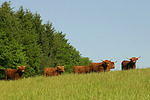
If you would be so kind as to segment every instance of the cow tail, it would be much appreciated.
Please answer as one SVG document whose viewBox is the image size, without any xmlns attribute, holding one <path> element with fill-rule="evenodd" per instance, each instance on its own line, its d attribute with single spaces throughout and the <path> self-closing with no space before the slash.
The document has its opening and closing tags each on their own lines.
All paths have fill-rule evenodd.
<svg viewBox="0 0 150 100">
<path fill-rule="evenodd" d="M 44 69 L 44 77 L 46 77 L 46 71 Z"/>
<path fill-rule="evenodd" d="M 5 80 L 7 80 L 7 76 L 6 74 Z"/>
<path fill-rule="evenodd" d="M 73 67 L 73 71 L 75 75 L 75 67 Z"/>
<path fill-rule="evenodd" d="M 5 72 L 5 80 L 7 80 L 7 72 Z"/>
</svg>

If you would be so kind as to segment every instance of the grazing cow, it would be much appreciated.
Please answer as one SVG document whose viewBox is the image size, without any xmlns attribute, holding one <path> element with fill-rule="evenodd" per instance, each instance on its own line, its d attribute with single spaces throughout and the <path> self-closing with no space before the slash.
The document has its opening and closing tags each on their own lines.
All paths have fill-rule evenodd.
<svg viewBox="0 0 150 100">
<path fill-rule="evenodd" d="M 61 75 L 62 72 L 64 72 L 64 66 L 59 66 L 55 68 L 45 68 L 44 70 L 44 74 L 45 78 L 47 76 L 56 76 Z"/>
<path fill-rule="evenodd" d="M 138 58 L 142 57 L 141 56 L 137 57 L 127 58 L 127 59 L 131 60 L 129 61 L 126 60 L 122 61 L 121 66 L 122 64 L 122 70 L 135 69 L 136 68 L 136 64 L 135 64 L 138 59 Z"/>
<path fill-rule="evenodd" d="M 74 70 L 74 74 L 89 73 L 91 72 L 91 67 L 89 66 L 74 66 L 73 69 Z"/>
<path fill-rule="evenodd" d="M 18 69 L 7 69 L 5 72 L 5 80 L 10 80 L 8 79 L 13 80 L 18 80 L 18 79 L 23 77 L 23 73 L 24 73 L 26 67 L 24 66 L 18 66 Z"/>
</svg>

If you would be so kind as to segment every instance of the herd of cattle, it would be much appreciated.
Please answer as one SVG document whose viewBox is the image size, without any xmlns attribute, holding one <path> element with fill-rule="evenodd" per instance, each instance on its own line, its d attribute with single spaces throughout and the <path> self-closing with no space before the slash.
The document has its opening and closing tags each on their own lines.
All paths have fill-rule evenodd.
<svg viewBox="0 0 150 100">
<path fill-rule="evenodd" d="M 109 69 L 114 69 L 115 67 L 115 63 L 118 61 L 114 62 L 110 61 L 112 60 L 102 60 L 102 62 L 98 63 L 92 63 L 88 66 L 74 66 L 73 68 L 74 74 L 88 73 L 95 72 L 107 72 L 111 70 Z M 23 73 L 24 73 L 26 67 L 24 66 L 18 66 L 18 69 L 7 69 L 5 72 L 5 79 L 7 80 L 11 79 L 9 80 L 16 80 L 23 77 Z M 135 64 L 138 59 L 138 58 L 142 57 L 140 56 L 138 57 L 126 58 L 130 60 L 129 61 L 127 60 L 122 61 L 121 65 L 122 67 L 121 66 L 122 70 L 136 69 L 134 68 L 136 68 L 136 64 Z M 64 72 L 64 66 L 59 66 L 55 68 L 45 68 L 44 71 L 44 77 L 51 76 L 56 76 L 61 75 L 62 72 Z"/>
</svg>

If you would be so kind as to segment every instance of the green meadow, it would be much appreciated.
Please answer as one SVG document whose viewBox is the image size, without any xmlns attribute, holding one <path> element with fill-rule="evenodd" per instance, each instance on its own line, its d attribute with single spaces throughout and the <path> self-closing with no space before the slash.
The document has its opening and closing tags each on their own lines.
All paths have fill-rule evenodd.
<svg viewBox="0 0 150 100">
<path fill-rule="evenodd" d="M 1 90 L 0 96 L 0 100 L 150 100 L 150 68 L 146 68 L 148 69 L 138 69 L 126 71 L 114 71 L 102 73 L 79 74 L 64 74 L 60 76 L 56 77 L 46 77 L 40 76 L 25 78 L 20 80 L 12 81 L 7 81 L 1 80 L 0 83 L 0 92 Z"/>
</svg>

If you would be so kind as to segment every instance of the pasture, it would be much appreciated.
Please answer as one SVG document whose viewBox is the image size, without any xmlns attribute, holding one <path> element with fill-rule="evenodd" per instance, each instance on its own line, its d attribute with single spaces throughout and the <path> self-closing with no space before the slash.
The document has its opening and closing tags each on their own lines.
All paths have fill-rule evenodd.
<svg viewBox="0 0 150 100">
<path fill-rule="evenodd" d="M 0 96 L 0 100 L 149 100 L 150 98 L 150 68 L 146 68 L 148 69 L 138 69 L 126 71 L 114 71 L 102 73 L 79 74 L 64 74 L 60 76 L 54 77 L 46 77 L 40 76 L 25 78 L 21 80 L 17 80 L 13 81 L 12 80 L 8 81 L 1 80 L 0 83 L 0 92 L 1 90 Z"/>
</svg>

